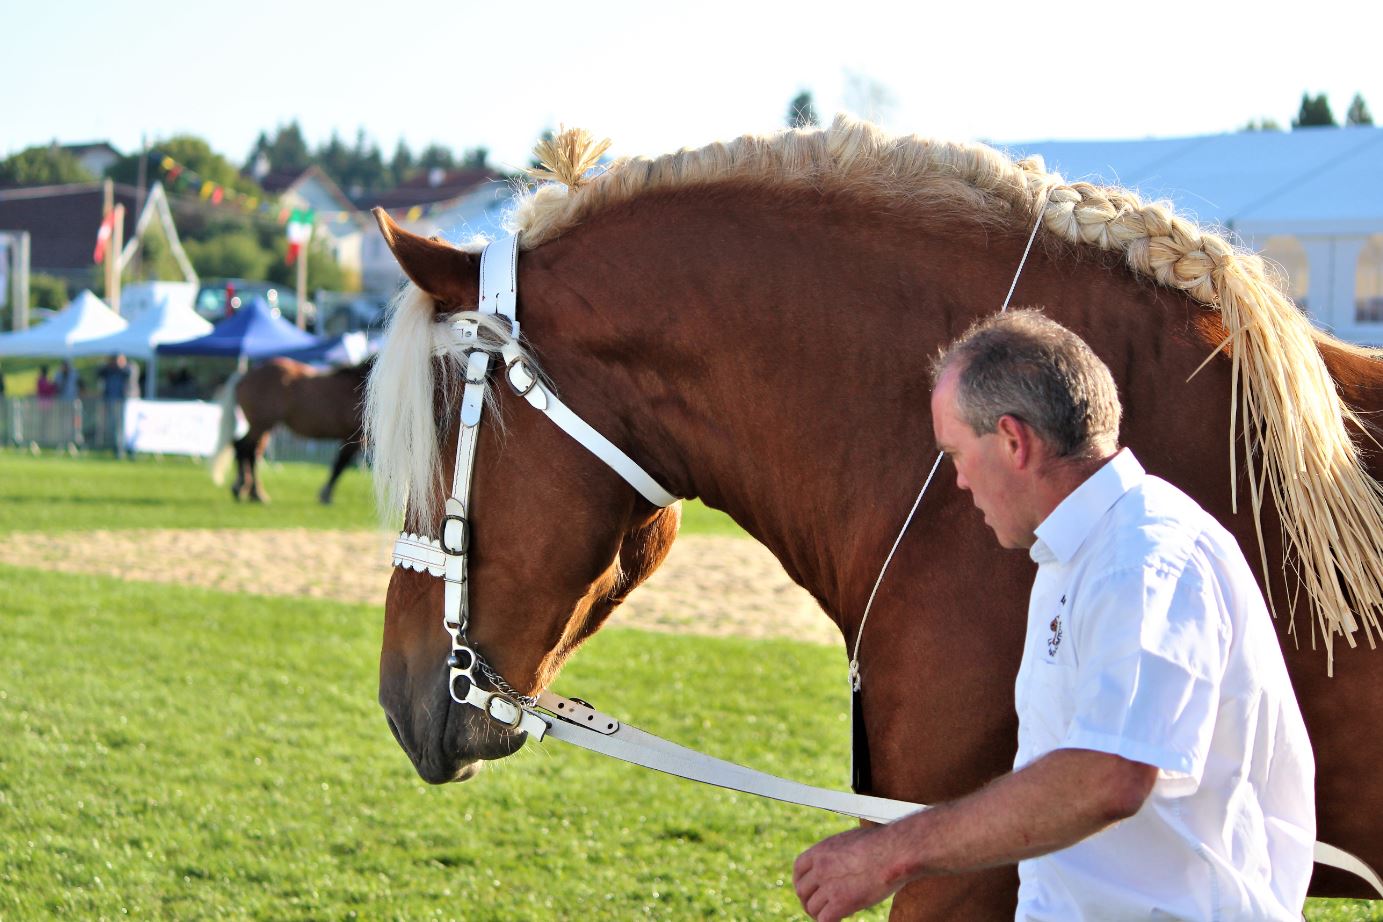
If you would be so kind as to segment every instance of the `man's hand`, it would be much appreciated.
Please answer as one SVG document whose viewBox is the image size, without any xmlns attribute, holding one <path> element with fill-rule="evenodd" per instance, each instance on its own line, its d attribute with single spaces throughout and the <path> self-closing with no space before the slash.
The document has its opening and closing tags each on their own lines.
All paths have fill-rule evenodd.
<svg viewBox="0 0 1383 922">
<path fill-rule="evenodd" d="M 872 826 L 840 833 L 824 840 L 799 856 L 794 866 L 794 884 L 798 897 L 809 916 L 818 922 L 835 922 L 885 899 L 902 884 L 891 884 L 887 877 L 890 865 L 888 827 Z"/>
<path fill-rule="evenodd" d="M 829 838 L 800 855 L 794 866 L 794 886 L 805 910 L 816 922 L 833 922 L 879 902 L 911 881 L 929 875 L 963 873 L 1015 862 L 1065 848 L 1138 811 L 1153 789 L 1159 769 L 1104 752 L 1076 749 L 1059 749 L 961 799 L 915 812 L 889 825 L 858 828 Z"/>
</svg>

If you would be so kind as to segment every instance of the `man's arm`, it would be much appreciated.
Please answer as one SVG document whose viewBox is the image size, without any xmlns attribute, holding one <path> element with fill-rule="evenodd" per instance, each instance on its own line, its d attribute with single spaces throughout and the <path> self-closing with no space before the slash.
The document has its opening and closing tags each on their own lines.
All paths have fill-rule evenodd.
<svg viewBox="0 0 1383 922">
<path fill-rule="evenodd" d="M 794 866 L 794 884 L 805 910 L 819 922 L 833 922 L 883 900 L 906 884 L 921 877 L 964 872 L 1011 863 L 1067 847 L 1138 811 L 1153 789 L 1158 768 L 1093 750 L 1059 749 L 961 799 L 912 814 L 889 825 L 865 827 L 830 837 L 800 855 Z"/>
</svg>

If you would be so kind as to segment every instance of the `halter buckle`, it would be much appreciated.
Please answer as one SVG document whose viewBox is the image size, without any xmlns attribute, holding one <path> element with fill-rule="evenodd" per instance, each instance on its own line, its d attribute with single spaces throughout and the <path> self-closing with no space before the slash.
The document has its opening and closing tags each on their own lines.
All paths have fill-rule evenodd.
<svg viewBox="0 0 1383 922">
<path fill-rule="evenodd" d="M 447 555 L 455 557 L 466 555 L 469 545 L 469 524 L 466 518 L 459 515 L 448 514 L 443 517 L 439 543 L 441 548 Z M 459 535 L 455 544 L 451 540 L 453 522 Z"/>
<path fill-rule="evenodd" d="M 501 691 L 492 691 L 485 707 L 485 712 L 490 718 L 510 729 L 517 729 L 521 724 L 524 714 L 523 707 L 514 699 Z M 495 705 L 497 701 L 508 707 L 512 716 L 506 717 L 496 713 Z"/>
<path fill-rule="evenodd" d="M 525 397 L 539 384 L 537 375 L 528 369 L 521 356 L 515 356 L 506 364 L 505 377 L 516 396 Z M 527 386 L 520 386 L 515 380 L 514 374 L 516 369 L 528 378 Z"/>
</svg>

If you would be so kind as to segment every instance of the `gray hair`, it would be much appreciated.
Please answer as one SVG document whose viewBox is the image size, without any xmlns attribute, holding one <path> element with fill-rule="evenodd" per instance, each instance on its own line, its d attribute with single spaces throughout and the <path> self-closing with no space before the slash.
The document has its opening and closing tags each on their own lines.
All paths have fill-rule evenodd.
<svg viewBox="0 0 1383 922">
<path fill-rule="evenodd" d="M 1079 336 L 1035 310 L 1013 310 L 979 321 L 934 359 L 932 367 L 933 389 L 944 373 L 957 368 L 956 404 L 961 419 L 978 435 L 995 432 L 999 419 L 1007 414 L 1024 422 L 1063 460 L 1092 460 L 1106 456 L 1116 448 L 1122 410 L 1112 373 Z"/>
</svg>

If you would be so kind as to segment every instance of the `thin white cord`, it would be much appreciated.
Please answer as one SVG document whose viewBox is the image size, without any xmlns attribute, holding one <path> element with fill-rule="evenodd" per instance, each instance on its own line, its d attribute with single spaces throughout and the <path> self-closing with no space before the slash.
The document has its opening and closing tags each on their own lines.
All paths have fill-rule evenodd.
<svg viewBox="0 0 1383 922">
<path fill-rule="evenodd" d="M 864 627 L 879 587 L 892 559 L 914 516 L 926 491 L 941 463 L 945 453 L 939 453 L 907 517 L 888 554 L 868 599 L 853 649 L 849 668 L 852 690 L 859 690 L 860 684 L 858 661 L 859 646 L 862 640 Z"/>
<path fill-rule="evenodd" d="M 1039 198 L 1037 212 L 1038 216 L 1035 222 L 1018 267 L 1008 292 L 1001 307 L 1001 313 L 1006 312 L 1008 306 L 1024 267 L 1037 233 L 1041 225 L 1050 188 L 1045 186 Z"/>
<path fill-rule="evenodd" d="M 864 629 L 876 595 L 893 557 L 913 518 L 944 456 L 944 451 L 939 453 L 919 492 L 913 505 L 886 558 L 867 601 L 852 651 L 849 667 L 849 674 L 852 691 L 859 691 L 861 684 L 858 655 Z M 1009 289 L 1001 307 L 1000 313 L 1006 312 L 1042 221 L 1045 210 L 1049 189 L 1044 187 L 1038 202 L 1037 217 Z"/>
</svg>

